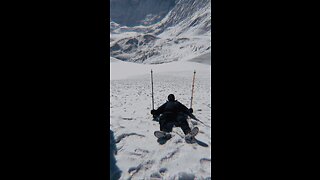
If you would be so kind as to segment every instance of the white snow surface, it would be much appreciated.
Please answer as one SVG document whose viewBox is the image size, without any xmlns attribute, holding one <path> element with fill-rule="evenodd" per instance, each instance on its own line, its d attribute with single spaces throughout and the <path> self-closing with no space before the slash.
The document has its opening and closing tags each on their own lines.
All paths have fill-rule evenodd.
<svg viewBox="0 0 320 180">
<path fill-rule="evenodd" d="M 211 179 L 211 66 L 208 62 L 207 55 L 203 57 L 188 61 L 180 61 L 155 65 L 149 64 L 141 64 L 126 62 L 111 58 L 110 63 L 111 76 L 110 87 L 110 131 L 114 133 L 115 144 L 117 151 L 115 154 L 116 165 L 121 171 L 121 179 Z M 205 126 L 192 120 L 188 119 L 190 127 L 198 126 L 200 130 L 196 138 L 199 143 L 189 144 L 185 142 L 182 130 L 178 127 L 174 127 L 172 133 L 173 137 L 164 144 L 159 144 L 156 137 L 153 135 L 154 131 L 159 130 L 159 122 L 153 121 L 150 112 L 152 108 L 150 70 L 153 69 L 154 97 L 154 103 L 155 109 L 166 102 L 168 95 L 172 93 L 175 95 L 177 100 L 188 107 L 190 106 L 193 72 L 196 71 L 193 102 L 194 115 L 210 127 Z"/>
</svg>

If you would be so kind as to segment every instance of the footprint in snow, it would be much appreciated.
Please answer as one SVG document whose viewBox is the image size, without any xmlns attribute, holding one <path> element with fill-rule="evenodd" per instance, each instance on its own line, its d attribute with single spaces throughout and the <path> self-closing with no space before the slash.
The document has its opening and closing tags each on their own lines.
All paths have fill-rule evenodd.
<svg viewBox="0 0 320 180">
<path fill-rule="evenodd" d="M 178 174 L 178 180 L 194 180 L 195 179 L 195 175 L 191 173 L 181 172 Z"/>
<path fill-rule="evenodd" d="M 129 153 L 132 155 L 143 157 L 144 157 L 150 152 L 147 150 L 141 149 L 137 148 L 139 149 L 135 149 L 134 152 Z"/>
<path fill-rule="evenodd" d="M 133 167 L 129 168 L 128 173 L 132 174 L 131 175 L 131 177 L 137 173 L 142 169 L 145 169 L 146 170 L 151 168 L 154 163 L 154 161 L 152 160 L 147 160 L 149 161 L 140 164 L 136 167 Z"/>
<path fill-rule="evenodd" d="M 126 133 L 119 135 L 116 140 L 116 143 L 119 143 L 123 138 L 134 135 L 136 136 L 145 137 L 145 136 L 140 134 L 134 133 Z"/>
<path fill-rule="evenodd" d="M 150 177 L 151 180 L 155 180 L 162 179 L 161 173 L 160 175 L 158 172 L 155 172 L 151 174 Z"/>
<path fill-rule="evenodd" d="M 211 159 L 207 158 L 201 158 L 200 160 L 200 164 L 203 165 L 208 165 L 206 164 L 211 163 Z"/>
<path fill-rule="evenodd" d="M 210 169 L 211 167 L 211 159 L 207 158 L 201 158 L 200 161 L 201 167 L 204 169 Z"/>
<path fill-rule="evenodd" d="M 133 118 L 126 117 L 122 117 L 123 120 L 133 120 Z"/>
<path fill-rule="evenodd" d="M 167 168 L 160 168 L 159 171 L 160 174 L 163 174 L 167 172 Z"/>
<path fill-rule="evenodd" d="M 174 151 L 169 153 L 164 157 L 160 159 L 160 163 L 161 163 L 168 160 L 173 158 L 174 156 L 178 154 L 179 150 L 180 149 L 178 149 L 174 150 Z"/>
</svg>

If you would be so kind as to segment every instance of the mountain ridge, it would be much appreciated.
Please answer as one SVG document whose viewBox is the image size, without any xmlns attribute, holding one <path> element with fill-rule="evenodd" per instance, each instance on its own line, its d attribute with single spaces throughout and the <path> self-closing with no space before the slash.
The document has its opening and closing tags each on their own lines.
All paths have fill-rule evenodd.
<svg viewBox="0 0 320 180">
<path fill-rule="evenodd" d="M 110 56 L 121 60 L 139 63 L 158 64 L 176 61 L 191 59 L 211 52 L 211 0 L 178 0 L 173 8 L 169 11 L 165 17 L 155 24 L 149 25 L 142 25 L 130 27 L 121 25 L 111 20 L 110 23 Z M 147 37 L 145 36 L 152 37 L 147 43 L 140 37 Z"/>
</svg>

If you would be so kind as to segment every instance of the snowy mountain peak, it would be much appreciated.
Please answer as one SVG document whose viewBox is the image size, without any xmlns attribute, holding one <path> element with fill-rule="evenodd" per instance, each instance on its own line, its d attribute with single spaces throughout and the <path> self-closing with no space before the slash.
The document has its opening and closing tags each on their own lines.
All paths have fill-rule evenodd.
<svg viewBox="0 0 320 180">
<path fill-rule="evenodd" d="M 135 26 L 126 26 L 122 19 L 125 15 L 111 16 L 110 28 L 111 32 L 110 37 L 110 53 L 111 57 L 126 61 L 141 63 L 151 63 L 158 64 L 175 61 L 188 60 L 202 55 L 211 53 L 211 0 L 163 0 L 161 1 L 151 0 L 131 2 L 133 7 L 134 6 L 141 9 L 135 9 L 135 13 L 145 14 L 150 11 L 155 9 L 153 7 L 159 5 L 158 10 L 152 15 L 162 17 L 152 22 L 155 24 L 150 23 L 144 19 L 140 23 L 136 22 Z M 120 11 L 121 7 L 123 12 L 127 9 L 119 5 L 126 0 L 120 0 L 118 1 L 111 1 L 111 8 L 113 12 Z M 147 42 L 138 38 L 147 36 L 154 37 Z M 164 9 L 167 9 L 167 13 L 164 15 Z M 130 40 L 134 43 L 125 43 Z M 126 15 L 133 12 L 128 11 Z M 158 3 L 151 5 L 151 4 L 156 2 Z"/>
</svg>

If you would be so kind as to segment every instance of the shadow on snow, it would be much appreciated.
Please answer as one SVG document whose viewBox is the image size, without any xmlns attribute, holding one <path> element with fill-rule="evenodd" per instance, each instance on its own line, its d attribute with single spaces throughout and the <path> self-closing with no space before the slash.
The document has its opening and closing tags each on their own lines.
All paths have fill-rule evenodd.
<svg viewBox="0 0 320 180">
<path fill-rule="evenodd" d="M 114 134 L 112 130 L 110 130 L 110 179 L 112 180 L 116 180 L 120 179 L 121 175 L 121 170 L 117 167 L 116 163 L 115 154 L 117 154 L 117 150 L 115 141 Z"/>
<path fill-rule="evenodd" d="M 197 139 L 196 138 L 196 143 L 201 146 L 204 147 L 208 147 L 209 145 Z"/>
</svg>

